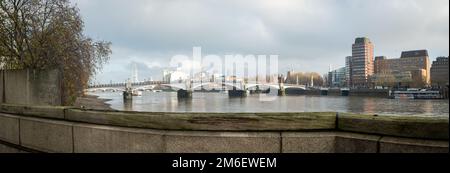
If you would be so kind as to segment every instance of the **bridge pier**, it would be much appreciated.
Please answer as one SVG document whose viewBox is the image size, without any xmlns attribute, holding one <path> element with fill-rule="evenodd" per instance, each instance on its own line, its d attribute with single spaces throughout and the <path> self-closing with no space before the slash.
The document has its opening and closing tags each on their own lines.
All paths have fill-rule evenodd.
<svg viewBox="0 0 450 173">
<path fill-rule="evenodd" d="M 229 90 L 228 93 L 229 97 L 247 97 L 247 90 Z"/>
<path fill-rule="evenodd" d="M 349 96 L 349 90 L 341 90 L 341 96 Z"/>
<path fill-rule="evenodd" d="M 187 90 L 181 89 L 177 91 L 177 95 L 178 99 L 187 99 L 192 98 L 192 93 L 194 93 L 190 90 Z"/>
<path fill-rule="evenodd" d="M 282 82 L 282 78 L 280 75 L 279 79 L 279 83 L 278 96 L 285 96 L 286 95 L 285 86 L 284 88 L 284 83 Z"/>
<path fill-rule="evenodd" d="M 278 96 L 285 96 L 286 94 L 286 92 L 284 88 L 283 89 L 279 89 L 278 92 Z"/>
<path fill-rule="evenodd" d="M 133 98 L 132 93 L 131 91 L 123 91 L 123 97 L 124 101 L 131 100 L 132 100 L 132 96 Z"/>
<path fill-rule="evenodd" d="M 250 94 L 261 94 L 265 92 L 268 93 L 268 91 L 264 91 L 262 90 L 257 86 L 256 90 L 250 90 Z"/>
<path fill-rule="evenodd" d="M 327 96 L 328 94 L 328 90 L 324 89 L 321 89 L 320 92 L 322 96 Z"/>
</svg>

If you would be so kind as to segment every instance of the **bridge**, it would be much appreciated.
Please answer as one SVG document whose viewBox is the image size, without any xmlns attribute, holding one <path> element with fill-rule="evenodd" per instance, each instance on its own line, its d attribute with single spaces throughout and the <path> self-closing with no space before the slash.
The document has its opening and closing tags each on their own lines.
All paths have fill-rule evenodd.
<svg viewBox="0 0 450 173">
<path fill-rule="evenodd" d="M 90 85 L 89 84 L 88 89 L 103 88 L 112 88 L 125 87 L 127 83 L 125 82 L 121 83 L 116 83 L 106 84 Z M 138 86 L 153 85 L 164 84 L 168 84 L 168 82 L 162 81 L 147 81 L 143 82 L 136 82 L 131 84 L 134 86 Z"/>
<path fill-rule="evenodd" d="M 115 92 L 118 91 L 125 91 L 125 88 L 127 83 L 125 82 L 121 83 L 115 83 L 107 84 L 89 85 L 88 87 L 85 91 L 91 92 L 100 91 L 104 91 L 102 92 L 109 91 Z M 168 82 L 162 81 L 146 81 L 144 82 L 138 82 L 132 83 L 132 86 L 134 86 L 136 90 L 142 90 L 153 89 L 154 86 L 165 84 L 168 84 Z"/>
<path fill-rule="evenodd" d="M 170 83 L 159 81 L 155 81 L 151 82 L 147 82 L 133 83 L 133 90 L 145 91 L 146 90 L 153 90 L 157 86 L 163 87 L 167 87 L 176 90 L 199 90 L 197 89 L 208 87 L 208 88 L 221 90 L 225 87 L 227 91 L 230 88 L 235 88 L 238 90 L 246 90 L 244 89 L 252 90 L 256 90 L 257 87 L 266 88 L 271 88 L 279 90 L 281 86 L 277 83 L 254 83 L 244 84 L 232 82 L 196 82 L 192 83 L 191 88 L 186 85 L 188 84 L 182 83 Z M 86 91 L 91 92 L 100 91 L 107 92 L 111 92 L 124 91 L 126 83 L 120 83 L 116 84 L 106 84 L 89 86 Z M 291 88 L 295 88 L 299 89 L 306 90 L 306 85 L 301 85 L 283 84 L 283 89 Z"/>
</svg>

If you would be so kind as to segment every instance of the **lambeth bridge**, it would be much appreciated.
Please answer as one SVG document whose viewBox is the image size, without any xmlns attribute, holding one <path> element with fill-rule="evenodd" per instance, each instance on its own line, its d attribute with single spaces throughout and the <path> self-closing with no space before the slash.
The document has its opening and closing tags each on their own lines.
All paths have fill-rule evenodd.
<svg viewBox="0 0 450 173">
<path fill-rule="evenodd" d="M 160 87 L 170 88 L 173 90 L 197 90 L 206 88 L 218 90 L 230 90 L 230 88 L 241 90 L 255 90 L 258 88 L 271 88 L 279 90 L 281 89 L 294 88 L 299 89 L 306 90 L 306 85 L 279 84 L 281 83 L 250 83 L 244 84 L 231 81 L 227 82 L 194 82 L 188 86 L 186 83 L 176 83 L 172 82 L 172 83 L 160 81 L 148 81 L 146 82 L 139 82 L 131 84 L 134 91 L 138 91 L 153 90 L 156 88 L 162 88 Z M 87 92 L 97 92 L 95 91 L 110 92 L 125 91 L 126 83 L 118 83 L 114 84 L 110 84 L 92 85 L 88 87 Z"/>
</svg>

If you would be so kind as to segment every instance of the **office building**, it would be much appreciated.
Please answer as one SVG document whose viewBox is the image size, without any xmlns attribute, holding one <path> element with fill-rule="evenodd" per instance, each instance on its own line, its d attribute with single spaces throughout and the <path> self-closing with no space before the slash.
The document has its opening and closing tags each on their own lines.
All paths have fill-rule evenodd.
<svg viewBox="0 0 450 173">
<path fill-rule="evenodd" d="M 347 86 L 346 75 L 346 67 L 343 67 L 338 69 L 330 71 L 328 75 L 328 86 L 333 87 L 345 87 Z"/>
<path fill-rule="evenodd" d="M 351 87 L 369 87 L 370 83 L 370 78 L 374 72 L 374 47 L 371 41 L 365 37 L 360 38 L 355 38 L 355 42 L 352 46 L 351 70 Z"/>
<path fill-rule="evenodd" d="M 346 59 L 346 64 L 345 68 L 346 72 L 346 87 L 352 86 L 351 85 L 351 75 L 352 70 L 351 66 L 352 58 L 351 56 L 347 56 Z"/>
<path fill-rule="evenodd" d="M 429 72 L 430 66 L 428 54 L 427 50 L 416 50 L 412 51 L 408 51 L 402 52 L 401 58 L 392 59 L 388 59 L 385 57 L 380 56 L 375 58 L 374 66 L 375 74 L 372 79 L 373 83 L 377 86 L 398 87 L 404 87 L 421 88 L 425 87 L 429 85 L 430 78 Z"/>
<path fill-rule="evenodd" d="M 433 61 L 430 72 L 432 86 L 441 87 L 450 85 L 449 84 L 449 58 L 447 57 L 439 57 L 434 61 Z"/>
</svg>

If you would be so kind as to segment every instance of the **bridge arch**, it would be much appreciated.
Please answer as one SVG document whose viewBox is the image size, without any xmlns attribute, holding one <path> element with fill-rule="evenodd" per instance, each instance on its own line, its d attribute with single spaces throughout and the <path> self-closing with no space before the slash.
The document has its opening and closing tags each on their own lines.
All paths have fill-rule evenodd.
<svg viewBox="0 0 450 173">
<path fill-rule="evenodd" d="M 135 88 L 132 89 L 135 90 L 149 90 L 150 88 L 150 90 L 154 88 L 156 86 L 154 85 L 144 85 L 146 86 L 142 86 Z"/>
<path fill-rule="evenodd" d="M 104 92 L 113 91 L 113 92 L 124 91 L 124 89 L 120 88 L 93 88 L 89 89 L 85 89 L 85 91 L 90 92 L 95 92 L 100 91 Z"/>
<path fill-rule="evenodd" d="M 173 89 L 181 89 L 185 90 L 186 88 L 185 84 L 183 83 L 179 83 L 181 84 L 159 84 L 162 86 L 171 87 Z"/>
<path fill-rule="evenodd" d="M 291 88 L 295 88 L 299 89 L 306 90 L 306 86 L 284 86 L 285 89 Z"/>
<path fill-rule="evenodd" d="M 258 86 L 263 86 L 276 89 L 280 89 L 279 85 L 269 84 L 247 84 L 247 87 L 248 89 L 257 87 Z"/>
<path fill-rule="evenodd" d="M 206 86 L 211 84 L 215 84 L 221 86 L 223 85 L 221 84 L 225 84 L 225 86 L 232 87 L 236 87 L 237 89 L 241 89 L 240 83 L 239 85 L 237 82 L 235 86 L 234 83 L 217 83 L 207 82 L 209 83 L 204 83 L 193 86 L 193 89 L 195 89 L 199 88 L 203 86 Z"/>
</svg>

